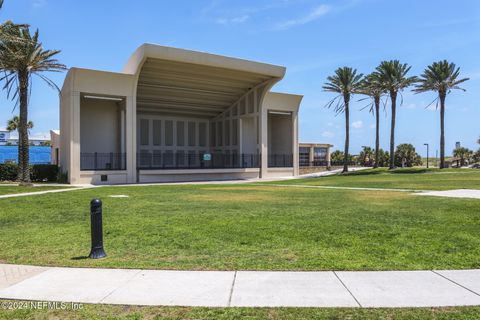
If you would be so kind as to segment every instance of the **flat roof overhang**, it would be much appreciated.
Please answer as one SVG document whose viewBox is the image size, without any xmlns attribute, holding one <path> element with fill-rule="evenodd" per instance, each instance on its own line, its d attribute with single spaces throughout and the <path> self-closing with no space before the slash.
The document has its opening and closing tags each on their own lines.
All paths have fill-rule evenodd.
<svg viewBox="0 0 480 320">
<path fill-rule="evenodd" d="M 218 115 L 237 102 L 250 91 L 263 85 L 272 84 L 283 78 L 285 71 L 284 67 L 211 54 L 149 44 L 145 44 L 138 49 L 130 59 L 124 70 L 125 73 L 134 73 L 138 75 L 137 90 L 137 111 L 145 113 L 160 113 L 177 116 L 211 118 Z"/>
</svg>

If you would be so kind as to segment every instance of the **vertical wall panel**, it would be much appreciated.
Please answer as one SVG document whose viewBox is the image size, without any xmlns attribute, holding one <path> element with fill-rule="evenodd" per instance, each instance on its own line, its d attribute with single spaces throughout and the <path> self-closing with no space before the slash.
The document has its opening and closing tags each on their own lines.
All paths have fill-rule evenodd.
<svg viewBox="0 0 480 320">
<path fill-rule="evenodd" d="M 207 130 L 206 123 L 202 122 L 200 123 L 199 124 L 199 146 L 202 147 L 206 147 L 207 143 Z"/>
<path fill-rule="evenodd" d="M 176 132 L 176 145 L 179 146 L 184 146 L 185 144 L 185 122 L 183 121 L 177 121 Z"/>
<path fill-rule="evenodd" d="M 165 123 L 165 145 L 168 146 L 173 146 L 173 121 L 171 120 L 166 120 Z"/>
<path fill-rule="evenodd" d="M 223 146 L 223 122 L 217 122 L 217 146 Z"/>
<path fill-rule="evenodd" d="M 211 125 L 210 132 L 210 145 L 211 147 L 215 147 L 216 145 L 216 124 L 215 122 L 211 122 L 210 127 Z"/>
<path fill-rule="evenodd" d="M 189 121 L 188 124 L 188 146 L 196 146 L 196 123 L 194 122 Z"/>
<path fill-rule="evenodd" d="M 153 127 L 153 145 L 156 146 L 160 146 L 161 144 L 161 136 L 162 138 L 161 129 L 161 120 L 154 120 L 152 121 Z"/>
<path fill-rule="evenodd" d="M 247 101 L 248 113 L 253 113 L 255 112 L 254 107 L 255 105 L 254 100 L 254 96 L 253 92 L 250 92 L 247 97 Z"/>
<path fill-rule="evenodd" d="M 246 100 L 244 97 L 240 102 L 240 109 L 239 113 L 240 115 L 244 115 L 246 111 Z"/>
<path fill-rule="evenodd" d="M 140 145 L 144 146 L 148 146 L 149 144 L 149 120 L 147 119 L 141 119 L 140 122 Z"/>
<path fill-rule="evenodd" d="M 231 122 L 228 118 L 225 122 L 225 135 L 224 133 L 225 141 L 225 146 L 230 146 L 230 122 Z"/>
<path fill-rule="evenodd" d="M 232 144 L 233 146 L 237 146 L 238 144 L 238 119 L 234 119 L 233 121 L 232 119 Z"/>
</svg>

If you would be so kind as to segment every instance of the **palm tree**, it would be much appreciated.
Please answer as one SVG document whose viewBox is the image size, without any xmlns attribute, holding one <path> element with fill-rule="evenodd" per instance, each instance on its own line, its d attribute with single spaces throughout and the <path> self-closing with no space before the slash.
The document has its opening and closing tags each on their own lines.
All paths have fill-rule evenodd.
<svg viewBox="0 0 480 320">
<path fill-rule="evenodd" d="M 372 150 L 372 148 L 365 146 L 364 145 L 363 149 L 358 156 L 359 161 L 362 166 L 371 166 L 373 161 L 373 158 L 374 150 Z"/>
<path fill-rule="evenodd" d="M 13 131 L 18 130 L 19 128 L 19 118 L 18 116 L 14 116 L 12 119 L 8 120 L 6 129 L 10 132 Z M 32 129 L 34 125 L 32 121 L 28 121 L 27 126 L 28 129 Z"/>
<path fill-rule="evenodd" d="M 396 60 L 392 60 L 390 61 L 382 61 L 375 71 L 383 87 L 389 94 L 391 101 L 391 123 L 390 146 L 390 155 L 395 154 L 395 129 L 397 96 L 403 90 L 417 81 L 417 76 L 407 77 L 407 74 L 411 68 L 408 64 L 403 64 Z M 389 169 L 395 169 L 394 157 L 390 157 Z"/>
<path fill-rule="evenodd" d="M 459 79 L 460 68 L 457 68 L 454 63 L 450 63 L 446 60 L 435 62 L 426 68 L 424 72 L 421 76 L 418 83 L 415 87 L 414 92 L 419 93 L 430 91 L 434 91 L 438 93 L 438 97 L 431 103 L 437 102 L 437 109 L 440 102 L 440 125 L 441 129 L 440 144 L 440 169 L 445 168 L 445 130 L 444 126 L 445 116 L 445 102 L 447 94 L 453 89 L 457 89 L 466 91 L 458 85 L 470 79 L 468 78 Z"/>
<path fill-rule="evenodd" d="M 328 77 L 326 82 L 323 87 L 324 91 L 337 93 L 338 95 L 325 106 L 329 108 L 335 105 L 334 110 L 337 114 L 344 113 L 345 115 L 345 128 L 346 132 L 345 137 L 344 164 L 342 173 L 348 172 L 349 137 L 349 108 L 350 100 L 352 95 L 359 92 L 362 82 L 363 74 L 357 74 L 357 70 L 349 67 L 343 67 L 336 70 L 334 75 Z"/>
<path fill-rule="evenodd" d="M 386 92 L 382 85 L 379 77 L 377 73 L 371 73 L 365 77 L 361 87 L 360 93 L 367 96 L 371 99 L 371 103 L 366 107 L 369 107 L 369 111 L 375 116 L 376 122 L 376 130 L 375 153 L 375 159 L 374 168 L 378 168 L 380 160 L 379 158 L 380 146 L 379 132 L 380 124 L 380 107 L 382 95 Z"/>
<path fill-rule="evenodd" d="M 460 148 L 456 148 L 453 152 L 454 157 L 459 158 L 460 158 L 460 166 L 464 166 L 465 164 L 465 160 L 469 160 L 473 155 L 473 151 L 470 150 L 470 149 L 463 147 L 458 147 Z"/>
<path fill-rule="evenodd" d="M 18 127 L 19 137 L 19 146 L 18 150 L 19 156 L 19 172 L 18 179 L 22 185 L 30 185 L 28 130 L 28 103 L 29 93 L 32 75 L 37 75 L 50 86 L 59 90 L 55 83 L 41 73 L 49 71 L 55 71 L 59 72 L 66 69 L 65 65 L 61 64 L 54 58 L 60 51 L 56 50 L 44 50 L 38 39 L 39 36 L 38 29 L 32 36 L 28 26 L 20 25 L 16 25 L 11 22 L 5 22 L 1 27 L 3 32 L 0 32 L 0 70 L 4 75 L 0 79 L 4 84 L 3 89 L 7 90 L 7 95 L 13 99 L 19 107 L 19 123 Z"/>
</svg>

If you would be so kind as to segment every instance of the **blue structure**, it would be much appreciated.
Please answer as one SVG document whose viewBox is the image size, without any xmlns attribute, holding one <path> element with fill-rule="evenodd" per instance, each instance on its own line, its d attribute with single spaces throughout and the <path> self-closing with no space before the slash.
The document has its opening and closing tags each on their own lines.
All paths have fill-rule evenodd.
<svg viewBox="0 0 480 320">
<path fill-rule="evenodd" d="M 51 164 L 51 148 L 48 146 L 30 146 L 29 149 L 30 160 L 30 164 Z M 0 164 L 5 162 L 12 161 L 18 163 L 18 146 L 0 146 Z"/>
</svg>

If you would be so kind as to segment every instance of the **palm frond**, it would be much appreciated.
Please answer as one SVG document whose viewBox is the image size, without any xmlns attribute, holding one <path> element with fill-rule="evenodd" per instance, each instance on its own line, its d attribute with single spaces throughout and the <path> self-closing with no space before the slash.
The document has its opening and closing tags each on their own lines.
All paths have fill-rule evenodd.
<svg viewBox="0 0 480 320">
<path fill-rule="evenodd" d="M 398 60 L 391 60 L 389 61 L 382 61 L 374 73 L 378 77 L 379 81 L 382 85 L 382 87 L 392 95 L 402 91 L 406 88 L 412 85 L 418 81 L 418 78 L 415 76 L 407 76 L 411 68 L 408 64 L 402 63 Z"/>
<path fill-rule="evenodd" d="M 0 80 L 4 82 L 3 89 L 7 91 L 7 97 L 15 101 L 15 105 L 18 105 L 19 91 L 19 82 L 18 80 L 21 74 L 30 84 L 32 80 L 31 76 L 36 75 L 44 81 L 52 88 L 59 90 L 58 86 L 51 80 L 42 73 L 47 72 L 61 72 L 65 70 L 66 66 L 62 64 L 54 57 L 61 52 L 58 50 L 45 50 L 39 40 L 39 33 L 38 28 L 32 35 L 28 26 L 14 24 L 11 22 L 6 22 L 0 26 L 0 70 L 3 74 Z M 30 91 L 32 86 L 28 85 Z"/>
<path fill-rule="evenodd" d="M 323 91 L 337 93 L 338 95 L 327 103 L 324 107 L 330 108 L 334 105 L 334 111 L 338 114 L 343 112 L 352 95 L 358 93 L 360 89 L 363 77 L 363 74 L 358 74 L 356 69 L 348 67 L 342 67 L 335 70 L 334 75 L 327 77 L 327 81 L 322 87 Z"/>
<path fill-rule="evenodd" d="M 446 60 L 435 62 L 426 67 L 414 89 L 413 90 L 416 94 L 430 91 L 434 91 L 438 93 L 438 97 L 444 96 L 454 90 L 459 90 L 466 91 L 465 89 L 460 87 L 459 85 L 469 80 L 469 78 L 459 79 L 460 73 L 460 68 L 453 63 L 451 63 Z M 431 105 L 432 101 L 427 107 Z"/>
</svg>

